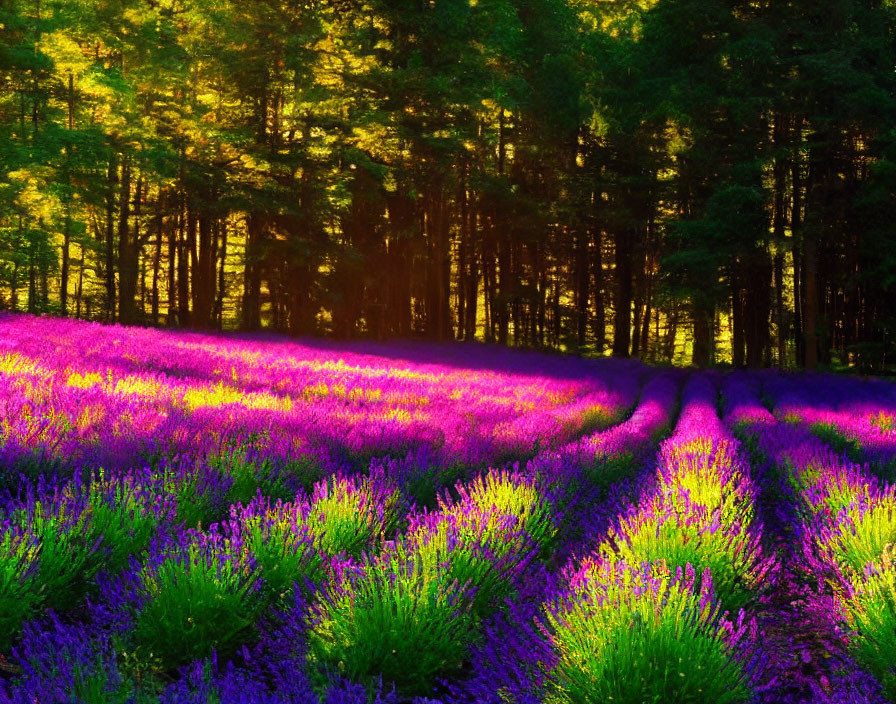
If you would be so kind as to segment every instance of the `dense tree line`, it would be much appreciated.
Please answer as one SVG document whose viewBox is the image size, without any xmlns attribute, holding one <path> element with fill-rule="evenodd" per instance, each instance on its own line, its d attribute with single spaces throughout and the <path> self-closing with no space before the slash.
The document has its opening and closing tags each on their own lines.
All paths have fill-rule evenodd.
<svg viewBox="0 0 896 704">
<path fill-rule="evenodd" d="M 141 324 L 377 337 L 422 335 L 710 364 L 719 360 L 741 365 L 883 364 L 896 323 L 896 8 L 889 0 L 251 0 L 0 0 L 0 306 L 7 308 Z"/>
</svg>

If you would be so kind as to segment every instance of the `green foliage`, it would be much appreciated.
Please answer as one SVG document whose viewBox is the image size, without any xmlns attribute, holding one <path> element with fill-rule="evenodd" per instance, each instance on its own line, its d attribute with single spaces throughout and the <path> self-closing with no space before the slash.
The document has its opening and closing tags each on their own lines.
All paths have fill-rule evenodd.
<svg viewBox="0 0 896 704">
<path fill-rule="evenodd" d="M 71 507 L 64 502 L 58 507 L 49 502 L 37 501 L 29 511 L 25 530 L 35 538 L 40 551 L 33 587 L 40 596 L 41 604 L 59 611 L 66 611 L 77 605 L 91 583 L 92 579 L 103 563 L 103 555 L 98 546 L 103 537 L 95 533 L 89 512 L 83 511 L 66 514 L 65 509 Z"/>
<path fill-rule="evenodd" d="M 0 14 L 0 307 L 193 327 L 266 325 L 292 334 L 479 336 L 502 343 L 605 352 L 607 313 L 638 304 L 636 317 L 616 316 L 615 352 L 678 361 L 689 349 L 698 363 L 728 362 L 758 366 L 770 357 L 771 332 L 794 346 L 802 364 L 802 337 L 818 333 L 822 358 L 845 352 L 852 366 L 877 370 L 891 351 L 896 234 L 891 213 L 896 160 L 893 5 L 852 0 L 813 6 L 714 0 L 603 3 L 491 0 L 298 4 L 199 0 L 132 2 L 6 0 Z M 820 319 L 813 307 L 799 311 L 784 256 L 799 264 L 823 249 L 829 257 L 821 287 L 862 302 L 859 325 L 849 325 L 850 304 Z M 179 218 L 186 203 L 197 231 L 184 267 L 164 250 L 184 243 L 153 239 Z M 255 495 L 247 477 L 235 463 L 234 497 L 243 503 Z M 154 293 L 136 298 L 136 273 L 152 271 Z M 615 275 L 606 281 L 595 253 L 613 250 Z M 699 343 L 677 350 L 676 333 L 688 325 Z M 601 427 L 606 419 L 591 417 L 582 429 Z M 219 240 L 224 231 L 232 233 L 227 253 Z M 168 301 L 158 294 L 170 274 Z M 352 458 L 363 472 L 370 456 Z M 263 481 L 264 495 L 281 495 Z M 261 280 L 270 296 L 262 307 Z"/>
<path fill-rule="evenodd" d="M 628 414 L 629 409 L 614 410 L 602 407 L 596 407 L 583 412 L 580 418 L 580 425 L 578 429 L 578 433 L 583 436 L 591 435 L 606 429 L 617 423 Z"/>
<path fill-rule="evenodd" d="M 361 576 L 348 576 L 330 588 L 316 606 L 309 633 L 310 661 L 345 675 L 351 679 L 369 682 L 381 675 L 385 683 L 394 683 L 403 694 L 429 694 L 437 677 L 459 670 L 475 632 L 463 584 L 457 577 L 473 576 L 466 568 L 453 566 L 455 562 L 438 539 L 412 545 L 398 544 L 395 549 L 367 562 Z"/>
<path fill-rule="evenodd" d="M 165 463 L 157 473 L 158 489 L 161 495 L 174 497 L 175 511 L 174 523 L 190 528 L 199 528 L 222 518 L 226 511 L 226 504 L 213 474 L 209 474 L 203 464 L 197 462 L 188 466 L 181 463 Z"/>
<path fill-rule="evenodd" d="M 858 462 L 862 462 L 864 458 L 859 440 L 846 437 L 830 424 L 822 423 L 816 423 L 811 426 L 811 431 L 839 454 L 847 454 L 851 460 Z"/>
<path fill-rule="evenodd" d="M 598 552 L 609 560 L 620 560 L 628 564 L 664 561 L 672 569 L 690 564 L 700 574 L 708 568 L 712 576 L 715 594 L 722 607 L 734 613 L 751 603 L 756 597 L 763 570 L 760 540 L 748 530 L 753 521 L 753 498 L 742 493 L 738 468 L 730 467 L 737 458 L 729 445 L 701 439 L 690 443 L 673 447 L 666 461 L 675 471 L 658 473 L 658 495 L 638 512 L 622 519 L 610 539 L 601 545 Z"/>
<path fill-rule="evenodd" d="M 839 519 L 824 540 L 824 549 L 829 551 L 835 561 L 843 566 L 853 575 L 861 575 L 869 564 L 878 562 L 888 545 L 892 544 L 896 538 L 896 500 L 890 495 L 868 503 L 857 503 L 854 495 L 852 501 L 840 509 Z"/>
<path fill-rule="evenodd" d="M 671 568 L 692 564 L 699 573 L 709 567 L 718 600 L 722 607 L 734 613 L 751 603 L 757 596 L 757 568 L 761 554 L 758 541 L 744 531 L 722 526 L 718 521 L 699 517 L 699 511 L 695 513 L 642 517 L 636 526 L 625 526 L 613 544 L 602 546 L 602 554 L 612 560 L 619 560 L 632 564 L 647 562 L 665 561 Z"/>
<path fill-rule="evenodd" d="M 724 301 L 730 286 L 730 278 L 737 274 L 737 259 L 757 253 L 757 249 L 767 231 L 764 194 L 759 183 L 745 185 L 734 183 L 721 186 L 708 198 L 703 219 L 675 222 L 670 229 L 670 252 L 664 260 L 664 268 L 669 281 L 701 308 L 710 308 Z"/>
<path fill-rule="evenodd" d="M 209 466 L 221 474 L 224 479 L 231 481 L 224 502 L 228 504 L 247 504 L 259 493 L 274 500 L 288 501 L 294 497 L 295 491 L 291 490 L 288 480 L 272 461 L 257 453 L 250 452 L 252 444 L 234 444 L 224 453 L 208 458 Z"/>
<path fill-rule="evenodd" d="M 604 456 L 595 457 L 594 463 L 590 463 L 583 468 L 583 474 L 588 483 L 602 492 L 606 492 L 610 487 L 626 477 L 634 477 L 640 466 L 640 459 L 631 453 L 619 453 L 608 457 Z"/>
<path fill-rule="evenodd" d="M 207 541 L 201 538 L 162 554 L 155 561 L 144 566 L 139 577 L 142 603 L 136 616 L 132 638 L 137 647 L 157 658 L 162 668 L 171 672 L 196 660 L 210 655 L 213 649 L 225 660 L 233 655 L 241 645 L 251 640 L 256 620 L 264 603 L 258 590 L 259 571 L 245 554 L 231 554 L 238 546 L 222 541 Z"/>
<path fill-rule="evenodd" d="M 507 528 L 520 532 L 545 553 L 550 547 L 557 530 L 553 516 L 553 508 L 545 497 L 542 491 L 532 479 L 512 472 L 496 470 L 489 470 L 468 483 L 456 485 L 461 499 L 453 505 L 443 504 L 443 510 L 457 520 L 462 530 L 473 539 L 477 537 L 485 543 L 495 546 L 499 556 L 526 549 L 519 539 L 508 533 Z M 508 526 L 507 518 L 511 519 Z"/>
<path fill-rule="evenodd" d="M 742 524 L 746 525 L 754 519 L 753 496 L 744 491 L 744 468 L 739 463 L 736 449 L 729 442 L 700 438 L 695 440 L 669 447 L 666 464 L 675 471 L 658 472 L 659 491 L 666 501 L 676 510 L 685 512 L 693 508 L 705 508 L 710 512 L 718 511 L 720 520 L 724 525 Z"/>
<path fill-rule="evenodd" d="M 440 492 L 462 480 L 468 478 L 470 474 L 470 468 L 460 462 L 454 462 L 441 466 L 437 466 L 433 464 L 414 473 L 403 482 L 403 489 L 409 498 L 418 508 L 433 509 L 439 505 Z"/>
<path fill-rule="evenodd" d="M 376 479 L 366 476 L 353 478 L 331 477 L 316 485 L 308 517 L 309 531 L 314 535 L 317 546 L 328 555 L 346 554 L 356 558 L 378 538 L 383 539 L 391 537 L 398 525 L 401 494 L 398 488 L 380 476 Z"/>
<path fill-rule="evenodd" d="M 91 480 L 88 496 L 89 526 L 87 541 L 99 541 L 100 562 L 97 568 L 116 575 L 128 565 L 131 558 L 141 556 L 158 530 L 160 525 L 167 517 L 164 510 L 156 511 L 154 506 L 141 496 L 130 480 L 108 480 L 101 474 Z"/>
<path fill-rule="evenodd" d="M 23 665 L 32 686 L 31 691 L 40 691 L 45 696 L 51 686 L 58 700 L 83 704 L 158 704 L 160 686 L 157 669 L 137 671 L 133 666 L 133 653 L 116 650 L 114 639 L 107 641 L 82 628 L 73 628 L 55 617 L 46 622 L 31 625 L 17 660 Z M 67 634 L 63 629 L 71 629 Z"/>
<path fill-rule="evenodd" d="M 718 609 L 704 593 L 695 592 L 687 581 L 671 578 L 663 563 L 655 563 L 643 573 L 619 563 L 593 567 L 593 572 L 577 585 L 570 600 L 547 612 L 546 618 L 560 660 L 548 674 L 550 692 L 545 701 L 553 703 L 585 704 L 611 702 L 678 702 L 716 704 L 731 704 L 750 701 L 751 697 L 742 668 L 730 653 L 725 631 L 718 625 Z"/>
<path fill-rule="evenodd" d="M 444 585 L 471 589 L 469 607 L 475 615 L 481 616 L 502 602 L 513 590 L 504 571 L 506 557 L 522 557 L 521 551 L 529 546 L 525 537 L 518 531 L 515 521 L 495 511 L 488 511 L 473 518 L 440 517 L 410 532 L 403 541 L 408 551 L 421 559 L 425 569 L 438 576 Z"/>
<path fill-rule="evenodd" d="M 324 561 L 314 544 L 313 536 L 309 533 L 305 518 L 305 509 L 301 505 L 277 503 L 273 506 L 261 499 L 251 506 L 240 519 L 243 538 L 261 573 L 263 580 L 261 588 L 268 599 L 281 600 L 291 593 L 294 584 L 318 583 L 322 581 L 324 570 Z"/>
<path fill-rule="evenodd" d="M 512 569 L 531 554 L 534 544 L 522 526 L 547 539 L 555 531 L 545 512 L 543 501 L 532 495 L 533 488 L 510 473 L 494 473 L 474 484 L 457 505 L 445 506 L 443 513 L 423 515 L 396 543 L 377 556 L 365 559 L 358 574 L 349 569 L 344 577 L 328 589 L 315 606 L 309 637 L 311 660 L 354 678 L 369 680 L 382 672 L 385 682 L 394 682 L 404 694 L 430 693 L 436 678 L 459 670 L 470 642 L 475 639 L 479 622 L 513 592 Z M 527 496 L 536 502 L 530 506 L 525 503 Z"/>
<path fill-rule="evenodd" d="M 893 546 L 889 545 L 875 560 L 876 567 L 858 588 L 855 597 L 842 601 L 855 632 L 851 639 L 851 646 L 858 662 L 869 669 L 882 685 L 884 696 L 888 699 L 896 698 L 896 669 L 891 655 L 896 647 L 896 571 L 894 567 Z"/>
<path fill-rule="evenodd" d="M 11 640 L 25 618 L 37 615 L 43 608 L 51 608 L 59 612 L 69 611 L 79 605 L 85 594 L 94 590 L 96 574 L 102 570 L 115 574 L 124 569 L 131 558 L 143 553 L 157 529 L 160 516 L 142 501 L 128 480 L 106 480 L 102 474 L 93 478 L 79 494 L 70 485 L 57 497 L 36 501 L 10 514 L 10 524 L 2 536 L 2 568 L 0 582 L 0 609 L 5 632 Z M 0 644 L 0 650 L 9 645 L 8 641 Z"/>
<path fill-rule="evenodd" d="M 39 594 L 35 587 L 35 572 L 39 555 L 39 547 L 29 535 L 5 526 L 0 534 L 0 653 L 6 652 L 19 632 L 21 625 L 25 619 L 32 615 L 40 600 Z"/>
</svg>

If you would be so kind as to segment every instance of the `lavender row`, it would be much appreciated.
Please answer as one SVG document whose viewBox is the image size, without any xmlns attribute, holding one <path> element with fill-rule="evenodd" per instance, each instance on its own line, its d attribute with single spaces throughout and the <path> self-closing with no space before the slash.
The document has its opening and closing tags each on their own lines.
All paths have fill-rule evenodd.
<svg viewBox="0 0 896 704">
<path fill-rule="evenodd" d="M 678 374 L 660 373 L 650 378 L 644 386 L 639 402 L 631 416 L 619 425 L 554 452 L 544 453 L 528 464 L 526 469 L 552 490 L 551 494 L 564 502 L 569 520 L 564 527 L 561 523 L 551 560 L 530 565 L 528 577 L 520 586 L 515 599 L 511 600 L 484 625 L 483 638 L 473 647 L 471 663 L 472 677 L 450 684 L 451 702 L 535 702 L 544 700 L 556 654 L 539 623 L 544 614 L 543 605 L 557 590 L 563 579 L 561 567 L 565 556 L 581 553 L 594 543 L 597 535 L 605 533 L 612 520 L 629 497 L 636 493 L 645 473 L 652 470 L 650 459 L 659 438 L 674 420 L 681 382 Z"/>
<path fill-rule="evenodd" d="M 751 619 L 742 611 L 735 611 L 732 622 L 724 610 L 750 601 L 753 591 L 772 565 L 759 548 L 757 534 L 760 529 L 750 514 L 754 492 L 735 443 L 721 426 L 715 408 L 715 388 L 707 378 L 693 377 L 686 386 L 682 413 L 673 436 L 663 444 L 656 465 L 639 473 L 627 510 L 610 501 L 603 507 L 611 516 L 594 521 L 594 533 L 579 544 L 587 550 L 584 559 L 574 559 L 559 575 L 541 572 L 542 589 L 529 589 L 539 603 L 518 603 L 489 626 L 486 641 L 478 650 L 477 677 L 456 688 L 457 701 L 498 702 L 711 701 L 749 701 L 757 664 Z M 676 403 L 676 384 L 659 377 L 646 387 L 642 403 L 629 422 L 639 419 L 645 429 L 666 424 Z"/>
<path fill-rule="evenodd" d="M 672 437 L 661 445 L 654 478 L 646 483 L 639 501 L 618 518 L 617 525 L 593 553 L 569 572 L 568 586 L 546 605 L 545 623 L 558 658 L 551 676 L 552 695 L 563 701 L 605 701 L 630 699 L 645 701 L 750 701 L 755 657 L 751 642 L 756 633 L 742 607 L 748 605 L 772 563 L 763 556 L 759 542 L 760 527 L 752 513 L 756 493 L 735 443 L 719 422 L 715 405 L 717 390 L 709 378 L 694 375 L 685 386 L 681 415 Z"/>
<path fill-rule="evenodd" d="M 771 625 L 766 634 L 767 647 L 774 652 L 774 701 L 814 702 L 881 701 L 880 685 L 869 671 L 882 681 L 889 666 L 880 667 L 868 646 L 884 633 L 884 622 L 870 629 L 856 629 L 857 602 L 842 580 L 846 544 L 878 554 L 884 544 L 876 545 L 856 529 L 854 519 L 866 514 L 864 505 L 875 505 L 881 495 L 890 493 L 867 470 L 832 450 L 806 426 L 778 420 L 760 401 L 760 379 L 734 376 L 727 381 L 725 391 L 728 404 L 727 424 L 753 446 L 756 457 L 762 459 L 775 482 L 774 497 L 779 546 L 784 567 L 765 604 L 765 618 Z M 780 392 L 776 379 L 766 386 L 773 397 Z"/>
<path fill-rule="evenodd" d="M 782 419 L 804 423 L 823 439 L 849 454 L 854 461 L 871 463 L 876 473 L 892 481 L 896 474 L 896 393 L 892 384 L 879 381 L 871 381 L 846 383 L 837 377 L 823 376 L 811 387 L 794 379 L 785 377 L 767 385 L 769 395 L 774 399 L 776 416 Z"/>
</svg>

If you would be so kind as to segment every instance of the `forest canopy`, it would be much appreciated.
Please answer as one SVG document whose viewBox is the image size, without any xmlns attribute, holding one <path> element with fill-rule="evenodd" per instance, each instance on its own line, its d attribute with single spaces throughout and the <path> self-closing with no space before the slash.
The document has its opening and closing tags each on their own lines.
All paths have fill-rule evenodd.
<svg viewBox="0 0 896 704">
<path fill-rule="evenodd" d="M 884 0 L 0 0 L 0 308 L 142 325 L 381 338 L 419 336 L 639 357 L 650 361 L 792 366 L 849 365 L 880 370 L 892 356 L 896 319 L 896 3 Z"/>
</svg>

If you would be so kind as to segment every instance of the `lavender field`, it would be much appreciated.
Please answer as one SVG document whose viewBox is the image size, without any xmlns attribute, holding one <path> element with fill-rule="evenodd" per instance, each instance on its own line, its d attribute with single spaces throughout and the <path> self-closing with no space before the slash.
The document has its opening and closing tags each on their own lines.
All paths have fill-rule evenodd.
<svg viewBox="0 0 896 704">
<path fill-rule="evenodd" d="M 896 386 L 880 380 L 764 371 L 722 372 L 651 368 L 629 359 L 590 360 L 471 345 L 345 343 L 169 332 L 0 313 L 0 701 L 21 703 L 423 703 L 896 702 Z"/>
</svg>

